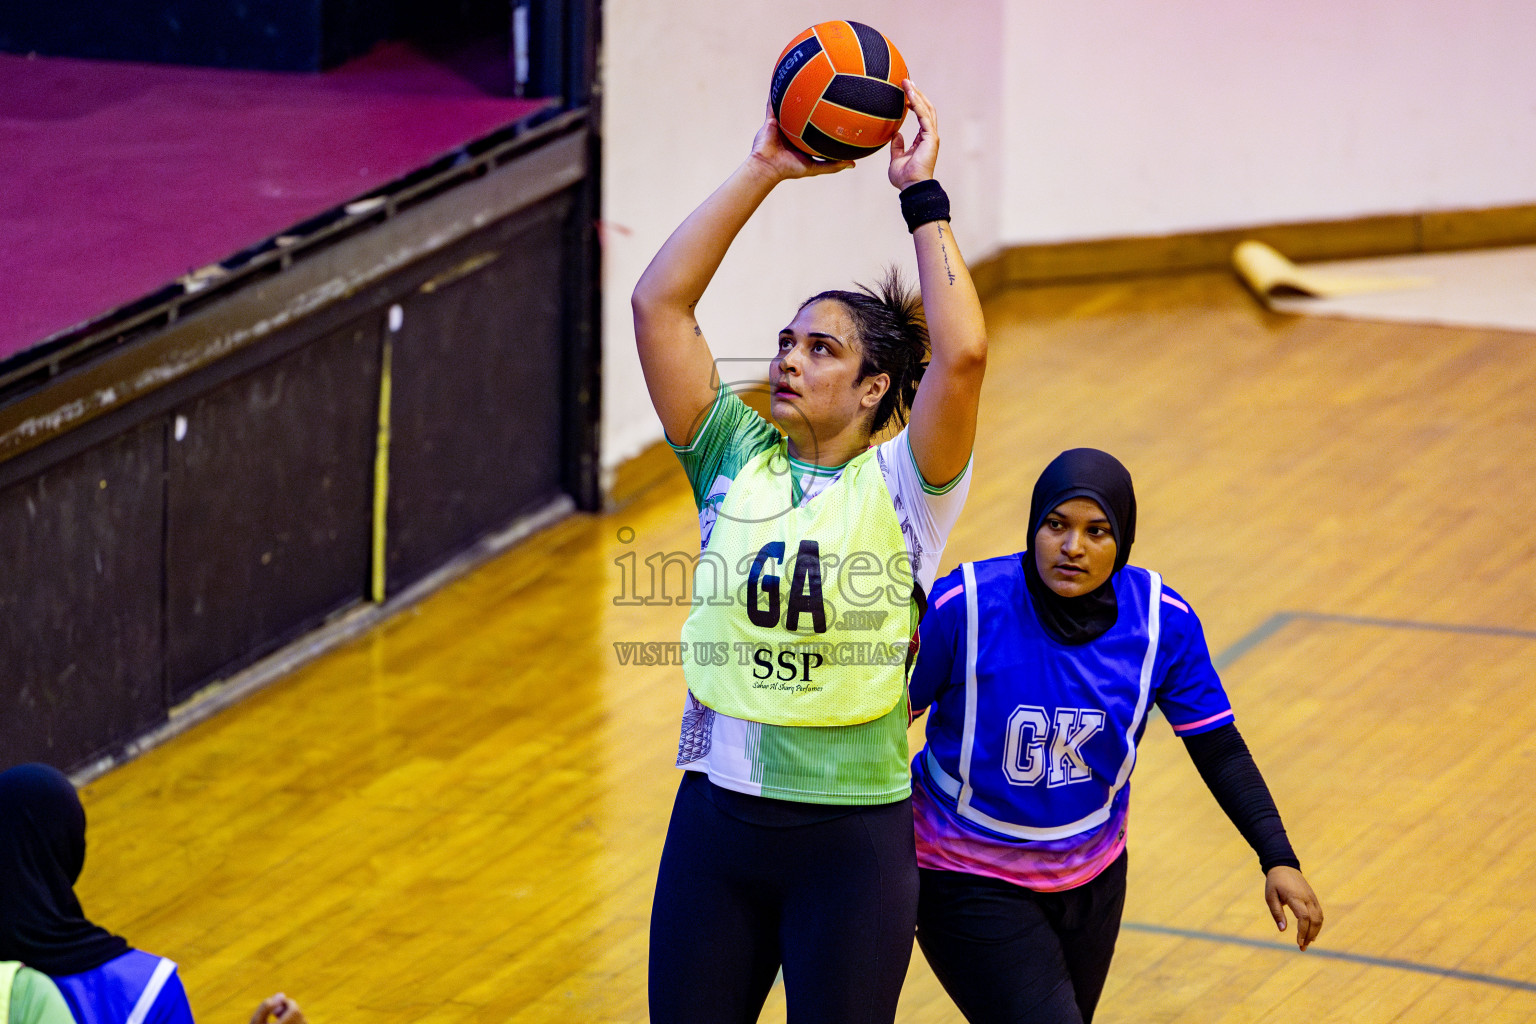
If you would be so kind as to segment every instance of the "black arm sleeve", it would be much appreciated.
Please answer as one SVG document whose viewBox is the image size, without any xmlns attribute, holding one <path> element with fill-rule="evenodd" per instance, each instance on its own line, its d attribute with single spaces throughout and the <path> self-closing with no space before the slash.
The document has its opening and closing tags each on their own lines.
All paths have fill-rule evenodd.
<svg viewBox="0 0 1536 1024">
<path fill-rule="evenodd" d="M 1300 868 L 1269 790 L 1250 752 L 1235 725 L 1229 723 L 1207 732 L 1183 738 L 1186 748 L 1199 773 L 1223 810 L 1258 856 L 1264 872 L 1281 865 Z"/>
</svg>

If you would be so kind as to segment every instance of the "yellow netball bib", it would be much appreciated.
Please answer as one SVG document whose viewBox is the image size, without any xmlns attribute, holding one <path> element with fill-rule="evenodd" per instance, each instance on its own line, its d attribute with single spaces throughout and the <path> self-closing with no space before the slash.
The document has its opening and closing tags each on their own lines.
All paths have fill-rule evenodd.
<svg viewBox="0 0 1536 1024">
<path fill-rule="evenodd" d="M 819 494 L 797 507 L 787 458 L 782 445 L 753 457 L 731 483 L 694 576 L 694 606 L 683 628 L 685 679 L 694 696 L 705 705 L 730 716 L 774 725 L 841 726 L 871 721 L 891 711 L 904 698 L 912 589 L 909 554 L 892 499 L 872 449 L 858 456 Z"/>
</svg>

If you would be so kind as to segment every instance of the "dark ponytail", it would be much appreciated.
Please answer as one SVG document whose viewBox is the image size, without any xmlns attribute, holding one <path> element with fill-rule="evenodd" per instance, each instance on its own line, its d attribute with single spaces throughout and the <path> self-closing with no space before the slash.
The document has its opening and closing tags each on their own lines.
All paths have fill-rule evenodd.
<svg viewBox="0 0 1536 1024">
<path fill-rule="evenodd" d="M 890 384 L 874 414 L 871 433 L 878 434 L 894 416 L 899 424 L 904 424 L 927 364 L 929 335 L 919 294 L 906 285 L 898 268 L 890 265 L 875 289 L 860 284 L 857 291 L 831 290 L 814 295 L 803 302 L 800 309 L 822 300 L 836 301 L 844 306 L 855 326 L 861 351 L 860 381 L 881 373 L 888 374 Z"/>
</svg>

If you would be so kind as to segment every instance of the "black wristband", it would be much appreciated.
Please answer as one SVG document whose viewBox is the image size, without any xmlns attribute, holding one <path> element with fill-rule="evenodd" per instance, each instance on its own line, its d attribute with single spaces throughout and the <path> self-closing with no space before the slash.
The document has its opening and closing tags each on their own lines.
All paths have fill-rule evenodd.
<svg viewBox="0 0 1536 1024">
<path fill-rule="evenodd" d="M 940 184 L 934 178 L 911 184 L 900 192 L 902 212 L 910 233 L 914 233 L 922 225 L 933 221 L 950 220 L 951 215 L 949 198 Z"/>
</svg>

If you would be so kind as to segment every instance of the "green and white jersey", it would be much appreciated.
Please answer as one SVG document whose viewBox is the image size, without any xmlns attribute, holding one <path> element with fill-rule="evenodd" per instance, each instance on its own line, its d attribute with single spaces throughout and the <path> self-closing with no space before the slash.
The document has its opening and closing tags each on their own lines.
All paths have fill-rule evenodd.
<svg viewBox="0 0 1536 1024">
<path fill-rule="evenodd" d="M 65 999 L 48 976 L 13 961 L 0 961 L 0 1024 L 75 1024 L 74 1018 Z"/>
<path fill-rule="evenodd" d="M 905 698 L 879 717 L 852 725 L 773 725 L 734 717 L 708 707 L 687 693 L 677 763 L 680 768 L 706 772 L 715 784 L 738 792 L 800 802 L 869 805 L 900 800 L 910 792 L 906 731 L 909 719 Z M 914 582 L 925 594 L 934 582 L 946 540 L 962 509 L 970 481 L 970 467 L 944 487 L 929 487 L 918 472 L 905 429 L 873 450 L 873 460 L 885 485 L 870 492 L 890 505 L 868 519 L 885 523 L 893 513 L 900 530 L 882 529 L 843 538 L 837 546 L 844 552 L 859 552 L 865 567 L 861 588 L 884 584 L 909 593 Z M 773 494 L 753 495 L 752 508 L 807 506 L 844 481 L 844 467 L 821 467 L 784 456 L 789 478 L 745 472 L 748 465 L 784 443 L 778 432 L 729 391 L 723 389 L 691 444 L 674 448 L 690 481 L 699 512 L 702 551 L 708 552 L 717 519 L 736 478 L 775 488 Z M 880 644 L 869 644 L 872 665 L 906 653 Z M 844 666 L 858 664 L 858 644 L 838 644 Z M 724 641 L 718 656 L 743 663 L 746 675 L 755 668 Z M 909 624 L 904 637 L 916 630 L 916 603 L 907 598 Z M 706 600 L 703 573 L 696 572 L 695 601 Z M 845 623 L 857 628 L 857 611 L 851 609 L 835 616 Z M 848 533 L 860 534 L 859 517 L 851 518 Z"/>
</svg>

